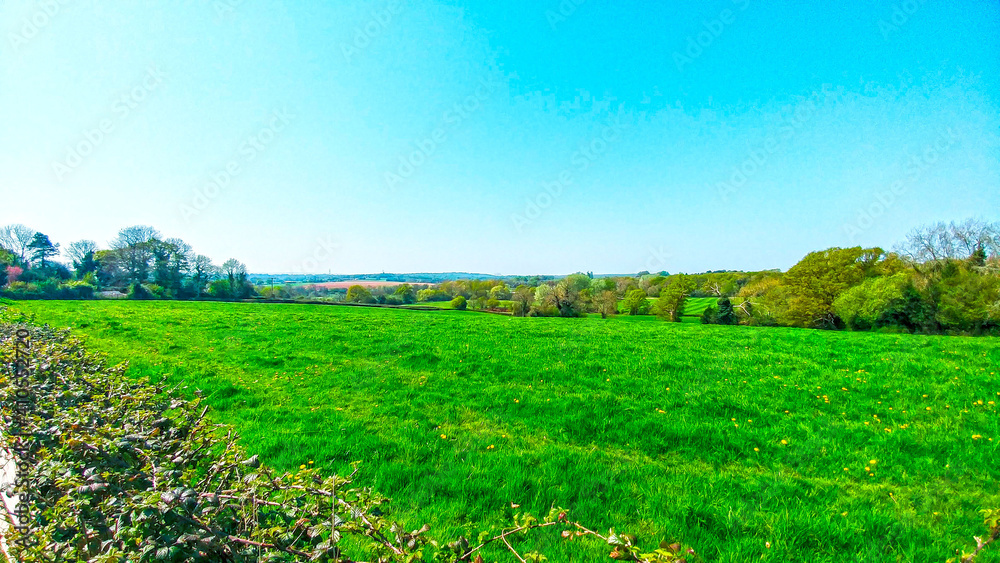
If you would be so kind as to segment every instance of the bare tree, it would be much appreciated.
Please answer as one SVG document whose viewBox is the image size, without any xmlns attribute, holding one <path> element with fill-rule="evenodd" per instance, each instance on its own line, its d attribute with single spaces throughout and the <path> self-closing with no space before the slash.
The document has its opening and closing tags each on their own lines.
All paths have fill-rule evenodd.
<svg viewBox="0 0 1000 563">
<path fill-rule="evenodd" d="M 64 252 L 71 260 L 74 266 L 83 262 L 87 254 L 93 252 L 97 252 L 97 246 L 95 242 L 90 240 L 82 240 L 71 243 Z"/>
<path fill-rule="evenodd" d="M 918 262 L 933 262 L 949 259 L 967 259 L 980 249 L 993 257 L 1000 253 L 1000 224 L 987 222 L 980 219 L 971 218 L 960 222 L 947 223 L 942 222 L 917 228 L 908 234 L 905 242 L 897 247 L 900 254 Z"/>
<path fill-rule="evenodd" d="M 145 282 L 148 275 L 150 261 L 153 255 L 152 242 L 159 238 L 159 233 L 153 227 L 137 225 L 121 229 L 116 238 L 111 242 L 111 246 L 119 255 L 120 261 L 128 272 L 129 278 L 132 283 L 140 283 Z"/>
<path fill-rule="evenodd" d="M 992 224 L 976 218 L 970 218 L 958 223 L 953 222 L 948 226 L 953 242 L 953 246 L 959 254 L 959 258 L 968 258 L 981 249 L 991 255 L 996 255 L 1000 244 L 1000 225 Z"/>
<path fill-rule="evenodd" d="M 200 297 L 203 293 L 206 285 L 210 281 L 218 274 L 218 268 L 214 265 L 209 257 L 200 254 L 193 257 L 191 269 L 191 279 L 195 292 L 196 296 Z"/>
<path fill-rule="evenodd" d="M 36 232 L 32 229 L 22 224 L 14 224 L 3 227 L 0 231 L 0 245 L 17 254 L 22 262 L 26 261 L 27 252 Z"/>
</svg>

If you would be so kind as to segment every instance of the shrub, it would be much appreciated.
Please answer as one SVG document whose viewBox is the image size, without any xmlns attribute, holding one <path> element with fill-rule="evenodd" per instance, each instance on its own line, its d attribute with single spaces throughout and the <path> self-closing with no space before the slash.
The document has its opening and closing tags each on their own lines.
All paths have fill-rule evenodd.
<svg viewBox="0 0 1000 563">
<path fill-rule="evenodd" d="M 705 309 L 702 314 L 700 319 L 702 324 L 717 324 L 718 320 L 717 315 L 715 308 L 710 306 Z"/>
<path fill-rule="evenodd" d="M 451 300 L 450 304 L 453 309 L 460 310 L 466 310 L 468 305 L 467 306 L 467 301 L 465 297 L 461 296 L 458 296 Z"/>
</svg>

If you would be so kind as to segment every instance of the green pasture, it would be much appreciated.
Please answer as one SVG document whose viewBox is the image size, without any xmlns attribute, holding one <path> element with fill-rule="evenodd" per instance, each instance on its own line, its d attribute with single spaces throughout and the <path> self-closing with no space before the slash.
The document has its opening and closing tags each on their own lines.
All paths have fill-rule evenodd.
<svg viewBox="0 0 1000 563">
<path fill-rule="evenodd" d="M 391 512 L 413 530 L 428 522 L 437 538 L 452 538 L 505 522 L 516 509 L 545 513 L 555 503 L 595 529 L 634 532 L 646 546 L 679 539 L 696 547 L 707 561 L 740 562 L 942 561 L 982 533 L 981 508 L 1000 507 L 1000 381 L 996 376 L 1000 347 L 990 338 L 936 337 L 667 323 L 653 317 L 521 318 L 473 313 L 285 304 L 78 301 L 38 301 L 13 304 L 42 322 L 70 327 L 116 361 L 130 361 L 130 374 L 204 390 L 213 419 L 237 426 L 246 448 L 280 470 L 310 463 L 329 471 L 348 472 L 352 461 L 361 461 L 360 480 L 392 498 Z M 524 550 L 539 549 L 553 561 L 606 561 L 607 549 L 542 533 L 514 540 Z M 489 561 L 514 561 L 502 547 L 483 555 Z M 986 551 L 978 562 L 1000 562 L 996 552 Z M 702 300 L 691 300 L 685 313 L 694 316 Z"/>
</svg>

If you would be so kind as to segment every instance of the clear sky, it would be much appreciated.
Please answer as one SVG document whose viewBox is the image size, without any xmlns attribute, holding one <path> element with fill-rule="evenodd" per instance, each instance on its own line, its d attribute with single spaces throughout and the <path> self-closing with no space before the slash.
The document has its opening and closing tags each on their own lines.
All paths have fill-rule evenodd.
<svg viewBox="0 0 1000 563">
<path fill-rule="evenodd" d="M 124 225 L 149 224 L 220 262 L 236 256 L 253 272 L 468 271 L 509 274 L 787 268 L 808 252 L 833 246 L 891 245 L 920 223 L 979 216 L 996 221 L 1000 194 L 1000 13 L 997 1 L 940 0 L 809 2 L 741 0 L 672 3 L 583 0 L 302 2 L 219 0 L 159 2 L 9 1 L 0 2 L 0 224 L 25 223 L 63 244 L 89 238 L 104 246 Z"/>
</svg>

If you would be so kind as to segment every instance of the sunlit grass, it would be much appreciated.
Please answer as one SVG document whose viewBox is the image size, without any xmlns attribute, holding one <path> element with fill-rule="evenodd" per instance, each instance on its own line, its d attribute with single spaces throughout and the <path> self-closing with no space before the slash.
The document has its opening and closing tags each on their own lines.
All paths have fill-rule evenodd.
<svg viewBox="0 0 1000 563">
<path fill-rule="evenodd" d="M 453 311 L 428 312 L 324 306 L 162 302 L 19 302 L 15 308 L 36 313 L 39 321 L 75 328 L 114 359 L 132 361 L 130 372 L 204 389 L 216 419 L 236 425 L 249 449 L 282 470 L 311 462 L 330 471 L 344 471 L 352 460 L 363 460 L 363 480 L 394 499 L 394 514 L 416 527 L 428 521 L 440 538 L 469 533 L 507 517 L 513 504 L 544 514 L 553 502 L 594 527 L 624 529 L 651 540 L 684 539 L 711 561 L 941 561 L 981 531 L 980 508 L 1000 505 L 998 348 L 995 340 L 665 323 L 650 317 L 524 319 Z M 608 554 L 564 546 L 558 539 L 539 536 L 530 541 L 554 560 L 595 560 Z M 981 560 L 1000 561 L 994 553 Z"/>
</svg>

